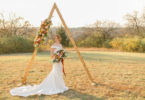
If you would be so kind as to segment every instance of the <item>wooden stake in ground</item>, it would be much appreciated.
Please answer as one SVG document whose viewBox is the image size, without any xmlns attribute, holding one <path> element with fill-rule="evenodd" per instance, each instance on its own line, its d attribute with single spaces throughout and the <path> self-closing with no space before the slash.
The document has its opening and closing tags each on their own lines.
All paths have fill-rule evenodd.
<svg viewBox="0 0 145 100">
<path fill-rule="evenodd" d="M 68 36 L 72 43 L 79 57 L 81 62 L 82 62 L 84 68 L 87 74 L 89 79 L 92 83 L 92 85 L 93 85 L 97 84 L 94 82 L 92 77 L 83 59 L 79 51 L 73 38 L 72 37 L 71 33 L 66 24 L 57 6 L 55 2 L 53 6 L 53 7 L 49 15 L 48 20 L 50 20 L 53 14 L 54 10 L 56 10 L 56 12 L 57 12 L 62 23 L 63 24 L 66 31 L 68 35 Z M 30 67 L 34 58 L 33 55 L 34 57 L 34 53 L 36 56 L 37 51 L 35 50 L 33 54 L 32 58 L 26 70 L 24 77 L 22 81 L 23 85 L 26 81 L 26 78 L 28 74 L 28 72 L 30 69 Z"/>
</svg>

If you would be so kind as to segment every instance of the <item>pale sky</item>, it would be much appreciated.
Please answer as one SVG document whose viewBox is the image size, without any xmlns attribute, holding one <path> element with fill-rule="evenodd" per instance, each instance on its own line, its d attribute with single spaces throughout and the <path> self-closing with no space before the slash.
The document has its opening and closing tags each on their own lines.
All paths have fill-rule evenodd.
<svg viewBox="0 0 145 100">
<path fill-rule="evenodd" d="M 145 0 L 4 0 L 0 0 L 0 12 L 4 12 L 7 16 L 10 13 L 16 13 L 17 16 L 21 16 L 30 21 L 30 23 L 34 25 L 35 26 L 40 26 L 41 22 L 42 21 L 46 18 L 47 18 L 54 2 L 55 1 L 57 4 L 65 20 L 67 25 L 70 27 L 77 27 L 84 26 L 92 24 L 97 20 L 108 20 L 117 22 L 123 24 L 124 22 L 123 16 L 127 14 L 125 13 L 131 13 L 134 11 L 139 11 L 141 14 L 141 12 L 145 7 Z M 53 19 L 52 17 L 52 20 L 55 26 L 57 25 L 61 25 L 61 23 L 58 16 L 57 16 L 55 12 Z"/>
</svg>

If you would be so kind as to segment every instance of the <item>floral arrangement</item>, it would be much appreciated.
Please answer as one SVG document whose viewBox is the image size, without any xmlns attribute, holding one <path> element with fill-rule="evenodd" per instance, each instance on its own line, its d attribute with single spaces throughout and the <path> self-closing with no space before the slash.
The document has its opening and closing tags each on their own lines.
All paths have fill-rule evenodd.
<svg viewBox="0 0 145 100">
<path fill-rule="evenodd" d="M 65 51 L 63 50 L 58 50 L 55 54 L 54 52 L 54 56 L 52 57 L 54 57 L 53 62 L 58 62 L 62 61 L 65 56 L 66 58 Z"/>
<path fill-rule="evenodd" d="M 52 24 L 50 20 L 46 19 L 42 22 L 42 23 L 36 37 L 34 40 L 34 47 L 38 47 L 45 42 L 46 38 L 47 40 L 48 31 L 50 28 L 51 24 Z"/>
</svg>

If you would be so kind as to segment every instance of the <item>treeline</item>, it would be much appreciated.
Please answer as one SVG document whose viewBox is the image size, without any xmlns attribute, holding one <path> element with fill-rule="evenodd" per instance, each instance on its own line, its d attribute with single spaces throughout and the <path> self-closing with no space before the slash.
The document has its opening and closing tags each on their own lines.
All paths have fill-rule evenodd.
<svg viewBox="0 0 145 100">
<path fill-rule="evenodd" d="M 133 52 L 145 52 L 145 38 L 139 37 L 140 36 L 128 37 L 129 36 L 122 37 L 118 37 L 111 39 L 104 40 L 102 37 L 98 36 L 94 36 L 96 35 L 92 36 L 89 36 L 82 41 L 83 40 L 80 40 L 76 42 L 79 47 L 91 47 L 106 48 L 110 48 L 117 49 L 122 51 Z"/>
<path fill-rule="evenodd" d="M 30 52 L 32 52 L 34 49 L 33 44 L 33 40 L 29 38 L 24 37 L 16 35 L 14 35 L 10 37 L 2 37 L 0 40 L 0 54 L 13 53 Z"/>
<path fill-rule="evenodd" d="M 18 17 L 14 14 L 10 14 L 8 18 L 6 18 L 6 16 L 2 13 L 0 13 L 0 54 L 10 53 L 27 52 L 32 52 L 34 48 L 33 45 L 33 39 L 31 38 L 34 38 L 34 34 L 31 33 L 36 32 L 36 28 L 35 28 L 29 23 L 30 22 L 21 17 Z"/>
<path fill-rule="evenodd" d="M 98 20 L 93 24 L 89 26 L 75 29 L 71 28 L 72 35 L 76 42 L 77 46 L 82 47 L 88 47 L 107 48 L 111 48 L 129 52 L 145 52 L 145 11 L 143 11 L 143 13 L 139 15 L 138 12 L 134 12 L 130 14 L 126 14 L 124 17 L 125 22 L 126 22 L 123 27 L 118 23 L 117 23 L 110 21 L 100 21 Z M 15 16 L 15 14 L 10 15 L 7 21 L 5 17 L 1 12 L 0 17 L 0 54 L 7 53 L 28 52 L 32 52 L 34 48 L 33 45 L 33 40 L 38 30 L 38 28 L 34 27 L 27 21 L 24 18 Z M 52 44 L 54 34 L 59 34 L 63 38 L 62 39 L 61 43 L 66 47 L 72 47 L 72 45 L 63 27 L 62 26 L 58 28 L 52 28 L 49 32 L 48 39 L 47 43 L 51 42 Z M 42 47 L 47 49 L 48 45 L 47 45 L 46 45 Z"/>
<path fill-rule="evenodd" d="M 0 37 L 10 37 L 15 35 L 24 36 L 30 37 L 30 36 L 34 37 L 35 34 L 33 33 L 37 32 L 37 28 L 36 28 L 32 25 L 31 25 L 29 21 L 25 20 L 24 18 L 19 16 L 18 17 L 13 13 L 8 15 L 10 16 L 7 18 L 6 15 L 5 15 L 2 13 L 0 13 Z"/>
<path fill-rule="evenodd" d="M 116 23 L 109 21 L 96 21 L 96 23 L 92 25 L 91 29 L 87 29 L 89 30 L 85 32 L 85 34 L 77 38 L 77 45 L 81 47 L 87 47 L 110 48 L 118 49 L 123 51 L 134 52 L 145 52 L 145 11 L 140 15 L 139 16 L 138 12 L 133 12 L 132 14 L 128 14 L 125 16 L 124 17 L 126 22 L 124 26 L 122 27 L 117 23 Z"/>
</svg>

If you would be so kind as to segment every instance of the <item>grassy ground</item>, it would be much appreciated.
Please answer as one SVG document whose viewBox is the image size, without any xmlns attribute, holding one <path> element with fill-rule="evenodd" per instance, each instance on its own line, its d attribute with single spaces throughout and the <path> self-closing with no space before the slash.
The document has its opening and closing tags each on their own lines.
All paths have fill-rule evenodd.
<svg viewBox="0 0 145 100">
<path fill-rule="evenodd" d="M 65 60 L 65 70 L 67 75 L 64 79 L 66 84 L 70 89 L 64 93 L 50 96 L 31 96 L 27 98 L 19 97 L 14 97 L 9 94 L 9 90 L 20 85 L 22 75 L 23 76 L 24 73 L 24 69 L 25 69 L 32 55 L 31 53 L 13 54 L 5 55 L 1 55 L 0 58 L 0 100 L 145 100 L 145 54 L 141 53 L 136 53 L 114 52 L 92 51 L 82 51 L 81 53 L 84 58 L 89 70 L 91 73 L 95 81 L 98 85 L 96 86 L 91 86 L 89 81 L 86 75 L 82 65 L 77 55 L 74 51 L 69 51 L 68 56 Z M 49 52 L 40 52 L 42 53 L 38 53 L 33 64 L 29 73 L 28 80 L 27 79 L 28 84 L 39 84 L 49 73 L 51 69 L 51 64 L 49 60 Z"/>
</svg>

